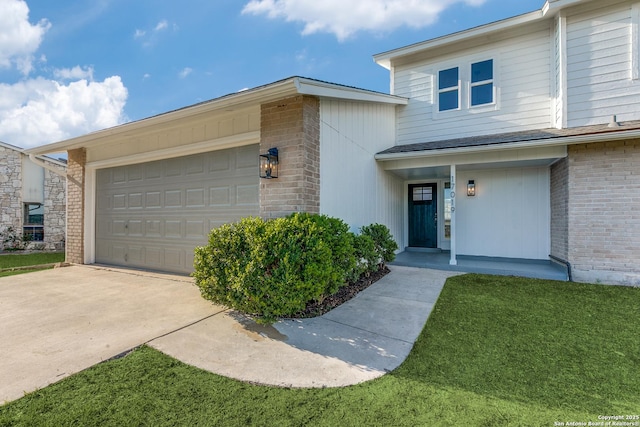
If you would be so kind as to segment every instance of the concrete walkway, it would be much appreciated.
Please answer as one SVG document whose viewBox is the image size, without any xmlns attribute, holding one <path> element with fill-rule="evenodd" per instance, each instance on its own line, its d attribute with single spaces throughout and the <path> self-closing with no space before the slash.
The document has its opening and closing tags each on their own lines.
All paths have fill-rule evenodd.
<svg viewBox="0 0 640 427">
<path fill-rule="evenodd" d="M 152 347 L 187 363 L 218 374 L 246 381 L 289 387 L 332 387 L 350 385 L 378 377 L 400 365 L 406 358 L 421 331 L 446 279 L 457 273 L 404 267 L 392 267 L 392 272 L 348 302 L 320 317 L 309 319 L 282 320 L 269 327 L 263 327 L 235 312 L 225 312 L 190 327 L 150 342 Z"/>
<path fill-rule="evenodd" d="M 283 320 L 269 327 L 263 327 L 241 315 L 205 301 L 188 277 L 88 266 L 73 266 L 3 278 L 0 278 L 0 383 L 0 403 L 15 399 L 145 343 L 186 363 L 229 377 L 258 383 L 296 387 L 344 386 L 375 378 L 396 367 L 406 358 L 422 328 L 447 277 L 456 273 L 395 266 L 391 273 L 347 303 L 319 318 L 299 320 Z"/>
</svg>

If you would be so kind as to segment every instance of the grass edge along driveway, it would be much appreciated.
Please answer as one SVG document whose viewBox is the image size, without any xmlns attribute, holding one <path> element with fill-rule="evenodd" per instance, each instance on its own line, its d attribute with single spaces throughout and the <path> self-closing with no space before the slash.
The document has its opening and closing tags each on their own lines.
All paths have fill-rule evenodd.
<svg viewBox="0 0 640 427">
<path fill-rule="evenodd" d="M 549 426 L 557 423 L 598 422 L 600 416 L 623 415 L 640 415 L 640 340 L 636 337 L 640 327 L 640 288 L 583 284 L 471 274 L 449 278 L 423 331 L 406 361 L 396 370 L 378 379 L 350 387 L 326 389 L 287 389 L 242 383 L 191 367 L 145 346 L 124 358 L 101 364 L 0 408 L 0 425 L 262 425 L 266 426 L 335 425 L 409 426 L 436 425 L 502 426 L 506 425 Z"/>
<path fill-rule="evenodd" d="M 65 252 L 48 252 L 18 253 L 13 252 L 11 253 L 2 253 L 0 256 L 0 277 L 4 277 L 41 270 L 49 268 L 56 263 L 65 262 Z"/>
</svg>

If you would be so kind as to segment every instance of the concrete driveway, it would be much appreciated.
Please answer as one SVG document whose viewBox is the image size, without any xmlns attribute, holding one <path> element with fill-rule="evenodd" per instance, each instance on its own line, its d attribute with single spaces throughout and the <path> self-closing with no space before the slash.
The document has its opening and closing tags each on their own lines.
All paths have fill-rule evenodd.
<svg viewBox="0 0 640 427">
<path fill-rule="evenodd" d="M 0 278 L 0 403 L 21 397 L 24 393 L 36 390 L 149 341 L 224 310 L 202 299 L 189 277 L 152 274 L 134 271 L 105 269 L 88 266 L 73 266 Z"/>
<path fill-rule="evenodd" d="M 393 266 L 390 273 L 351 300 L 321 317 L 298 320 L 282 320 L 269 327 L 259 326 L 249 318 L 205 301 L 189 277 L 166 275 L 111 268 L 78 265 L 0 279 L 0 405 L 143 344 L 147 344 L 184 362 L 218 374 L 250 382 L 291 387 L 334 387 L 354 384 L 379 377 L 399 366 L 409 354 L 429 315 L 447 278 L 456 273 L 442 271 Z"/>
</svg>

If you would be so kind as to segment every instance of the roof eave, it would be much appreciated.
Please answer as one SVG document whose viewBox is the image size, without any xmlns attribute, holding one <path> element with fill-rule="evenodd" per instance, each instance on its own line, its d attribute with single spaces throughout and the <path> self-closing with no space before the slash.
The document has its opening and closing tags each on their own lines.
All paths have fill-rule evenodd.
<svg viewBox="0 0 640 427">
<path fill-rule="evenodd" d="M 462 31 L 400 48 L 378 54 L 373 56 L 374 61 L 386 69 L 390 69 L 394 60 L 429 50 L 462 42 L 494 33 L 507 30 L 525 24 L 534 22 L 546 18 L 542 10 L 537 10 L 532 12 Z"/>
<path fill-rule="evenodd" d="M 543 139 L 538 139 L 508 143 L 494 144 L 452 148 L 403 152 L 383 154 L 379 153 L 374 156 L 377 161 L 388 161 L 414 158 L 418 158 L 440 156 L 455 154 L 463 154 L 517 149 L 535 147 L 544 147 L 564 145 L 572 145 L 584 143 L 591 143 L 623 140 L 627 139 L 640 138 L 640 129 L 627 130 L 629 131 L 610 132 L 587 135 L 582 135 Z"/>
<path fill-rule="evenodd" d="M 132 122 L 105 129 L 62 141 L 26 150 L 28 154 L 40 155 L 50 153 L 55 153 L 88 146 L 90 142 L 117 135 L 121 136 L 151 127 L 173 122 L 190 116 L 242 106 L 258 105 L 263 103 L 301 94 L 357 101 L 377 102 L 398 105 L 405 105 L 409 102 L 407 98 L 333 84 L 300 77 L 293 77 L 281 81 L 225 96 L 191 106 Z"/>
<path fill-rule="evenodd" d="M 161 125 L 195 115 L 232 107 L 243 104 L 266 102 L 270 100 L 297 94 L 296 82 L 292 78 L 254 89 L 243 91 L 209 101 L 151 117 L 105 129 L 65 140 L 33 148 L 25 151 L 29 154 L 34 154 L 38 155 L 61 152 L 87 146 L 88 142 L 108 137 L 125 134 L 153 126 Z"/>
<path fill-rule="evenodd" d="M 408 98 L 371 91 L 345 86 L 341 86 L 321 81 L 303 78 L 297 78 L 297 89 L 299 94 L 329 98 L 368 102 L 384 103 L 396 105 L 407 105 L 409 101 Z"/>
</svg>

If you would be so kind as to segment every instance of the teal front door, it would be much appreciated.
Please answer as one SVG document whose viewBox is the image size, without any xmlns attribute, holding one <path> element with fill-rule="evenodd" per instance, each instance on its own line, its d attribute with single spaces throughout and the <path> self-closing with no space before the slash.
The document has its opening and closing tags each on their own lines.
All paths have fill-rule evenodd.
<svg viewBox="0 0 640 427">
<path fill-rule="evenodd" d="M 437 248 L 437 186 L 434 182 L 429 184 L 415 184 L 409 185 L 409 196 L 408 218 L 409 230 L 409 247 Z"/>
</svg>

